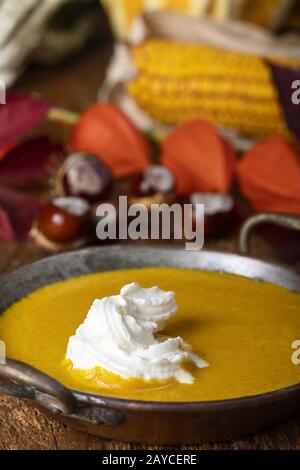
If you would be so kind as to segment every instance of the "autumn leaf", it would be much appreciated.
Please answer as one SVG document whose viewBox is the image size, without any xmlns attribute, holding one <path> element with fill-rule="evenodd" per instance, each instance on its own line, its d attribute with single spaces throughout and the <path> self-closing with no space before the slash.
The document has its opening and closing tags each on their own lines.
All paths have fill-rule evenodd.
<svg viewBox="0 0 300 470">
<path fill-rule="evenodd" d="M 5 211 L 5 210 L 0 207 L 0 241 L 11 241 L 15 239 L 15 235 L 8 215 Z"/>
<path fill-rule="evenodd" d="M 4 240 L 11 239 L 16 239 L 21 240 L 26 238 L 31 228 L 33 220 L 38 214 L 40 207 L 39 202 L 34 198 L 24 193 L 18 192 L 10 188 L 0 186 L 0 206 L 1 210 L 0 215 L 0 239 Z"/>
<path fill-rule="evenodd" d="M 4 147 L 16 141 L 26 133 L 33 129 L 37 125 L 45 118 L 52 106 L 49 102 L 36 95 L 28 95 L 20 93 L 12 93 L 7 96 L 7 103 L 0 106 L 0 148 Z"/>
<path fill-rule="evenodd" d="M 279 98 L 281 103 L 286 120 L 291 131 L 300 139 L 300 107 L 299 103 L 294 102 L 293 97 L 294 94 L 297 95 L 293 84 L 300 83 L 300 69 L 294 69 L 271 64 L 270 66 L 272 71 L 273 79 L 275 85 L 278 91 Z"/>
<path fill-rule="evenodd" d="M 48 175 L 50 167 L 63 151 L 63 147 L 57 143 L 53 143 L 48 137 L 44 136 L 34 139 L 32 139 L 14 147 L 0 162 L 0 183 L 7 186 L 22 187 L 42 183 Z"/>
</svg>

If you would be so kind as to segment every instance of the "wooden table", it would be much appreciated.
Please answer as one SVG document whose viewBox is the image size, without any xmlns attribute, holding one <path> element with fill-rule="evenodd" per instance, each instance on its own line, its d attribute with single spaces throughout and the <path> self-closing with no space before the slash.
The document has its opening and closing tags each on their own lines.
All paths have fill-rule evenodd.
<svg viewBox="0 0 300 470">
<path fill-rule="evenodd" d="M 0 449 L 92 449 L 119 450 L 157 448 L 133 444 L 116 443 L 83 434 L 62 425 L 46 417 L 31 407 L 29 403 L 12 398 L 0 397 Z M 47 98 L 68 109 L 79 111 L 96 99 L 97 90 L 104 75 L 105 67 L 112 51 L 111 45 L 107 44 L 100 48 L 94 48 L 62 65 L 50 69 L 37 67 L 31 67 L 17 85 L 18 89 L 42 93 Z M 190 449 L 300 449 L 300 419 L 296 419 L 269 432 L 246 439 L 225 443 L 185 448 Z M 21 264 L 41 258 L 45 253 L 30 242 L 19 244 L 0 244 L 0 271 L 4 272 L 15 268 Z M 233 252 L 237 252 L 237 237 L 233 235 L 231 239 L 208 243 L 206 248 Z M 265 258 L 276 260 L 275 254 L 262 241 L 257 239 L 254 243 L 254 247 L 257 253 Z M 52 133 L 59 134 L 58 130 L 50 126 L 47 130 Z"/>
</svg>

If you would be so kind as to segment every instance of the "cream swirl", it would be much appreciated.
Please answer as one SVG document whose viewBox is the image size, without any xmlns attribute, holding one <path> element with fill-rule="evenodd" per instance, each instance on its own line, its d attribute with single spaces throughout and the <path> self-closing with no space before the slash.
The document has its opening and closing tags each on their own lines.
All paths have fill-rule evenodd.
<svg viewBox="0 0 300 470">
<path fill-rule="evenodd" d="M 173 293 L 167 293 L 157 288 L 152 288 L 157 300 L 151 303 L 150 296 L 151 289 L 143 289 L 137 284 L 131 284 L 120 291 L 126 294 L 135 292 L 134 301 L 122 295 L 118 295 L 95 300 L 85 320 L 69 340 L 66 357 L 71 360 L 74 368 L 88 370 L 98 366 L 124 378 L 139 378 L 147 380 L 153 379 L 160 380 L 175 379 L 183 383 L 193 383 L 193 376 L 181 366 L 184 361 L 193 362 L 198 368 L 207 367 L 207 363 L 192 353 L 189 347 L 181 337 L 162 339 L 154 336 L 161 318 L 165 319 L 173 314 L 177 307 Z M 167 305 L 167 298 L 170 303 L 169 310 L 155 310 L 155 306 Z M 145 303 L 136 301 L 143 299 L 147 299 Z M 143 310 L 144 306 L 150 309 Z"/>
<path fill-rule="evenodd" d="M 164 328 L 166 321 L 170 319 L 175 314 L 178 309 L 174 292 L 170 291 L 165 291 L 156 286 L 149 288 L 143 288 L 137 283 L 133 283 L 126 285 L 121 289 L 120 294 L 134 303 L 137 311 L 136 315 L 140 321 L 151 322 L 155 324 L 155 331 L 160 331 Z"/>
</svg>

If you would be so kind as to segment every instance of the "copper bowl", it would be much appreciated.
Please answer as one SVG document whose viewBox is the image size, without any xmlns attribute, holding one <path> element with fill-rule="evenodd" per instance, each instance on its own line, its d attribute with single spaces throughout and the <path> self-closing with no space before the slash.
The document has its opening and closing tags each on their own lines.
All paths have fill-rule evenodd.
<svg viewBox="0 0 300 470">
<path fill-rule="evenodd" d="M 6 365 L 0 366 L 0 393 L 28 399 L 46 414 L 63 423 L 88 433 L 111 439 L 124 441 L 166 445 L 183 444 L 223 441 L 256 433 L 278 424 L 294 416 L 300 410 L 300 384 L 265 394 L 235 399 L 205 402 L 183 403 L 146 402 L 105 397 L 68 389 L 49 376 L 25 364 L 8 359 Z M 90 248 L 75 252 L 55 256 L 33 263 L 1 277 L 0 282 L 0 312 L 4 310 L 14 303 L 38 288 L 72 277 L 101 271 L 150 266 L 168 266 L 183 267 L 236 274 L 286 287 L 300 294 L 300 275 L 275 265 L 241 256 L 214 252 L 189 252 L 179 249 L 120 246 L 112 246 L 104 248 Z M 241 236 L 241 249 L 246 252 L 251 231 L 254 226 L 266 220 L 256 217 L 244 226 Z M 273 221 L 300 229 L 300 220 L 292 217 L 286 218 L 272 214 Z"/>
</svg>

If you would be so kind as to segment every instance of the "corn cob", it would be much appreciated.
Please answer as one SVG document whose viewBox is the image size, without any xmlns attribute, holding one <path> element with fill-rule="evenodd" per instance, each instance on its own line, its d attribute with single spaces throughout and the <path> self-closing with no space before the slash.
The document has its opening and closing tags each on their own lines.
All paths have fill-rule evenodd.
<svg viewBox="0 0 300 470">
<path fill-rule="evenodd" d="M 265 27 L 275 29 L 280 28 L 285 25 L 288 14 L 296 0 L 100 0 L 110 19 L 116 37 L 120 39 L 128 39 L 133 21 L 140 14 L 146 11 L 171 10 L 179 12 L 199 18 L 208 15 L 213 17 L 218 20 L 224 21 L 230 19 L 240 19 L 255 23 Z"/>
<path fill-rule="evenodd" d="M 128 37 L 132 23 L 136 16 L 140 14 L 143 10 L 144 6 L 144 0 L 101 0 L 102 5 L 107 12 L 110 19 L 115 36 L 119 39 L 125 39 Z"/>
<path fill-rule="evenodd" d="M 137 77 L 127 85 L 129 93 L 136 101 L 140 108 L 146 112 L 152 118 L 164 123 L 175 125 L 188 120 L 202 118 L 222 126 L 236 129 L 240 134 L 251 137 L 259 137 L 273 133 L 277 133 L 287 138 L 293 139 L 287 127 L 278 98 L 277 91 L 273 83 L 270 67 L 260 58 L 223 50 L 208 46 L 184 44 L 158 39 L 152 39 L 132 49 L 132 58 L 137 70 Z M 281 59 L 272 59 L 280 65 Z M 289 61 L 284 61 L 286 66 Z M 291 65 L 297 65 L 294 61 Z"/>
<path fill-rule="evenodd" d="M 216 0 L 100 0 L 107 12 L 111 21 L 114 33 L 120 39 L 124 39 L 128 38 L 132 24 L 135 18 L 144 11 L 163 10 L 171 10 L 180 12 L 194 16 L 201 16 L 206 13 L 209 5 Z"/>
<path fill-rule="evenodd" d="M 277 29 L 284 25 L 288 15 L 289 11 L 291 11 L 294 1 L 294 0 L 244 0 L 241 2 L 240 13 L 240 18 L 247 21 L 257 24 L 261 26 L 273 29 Z"/>
</svg>

